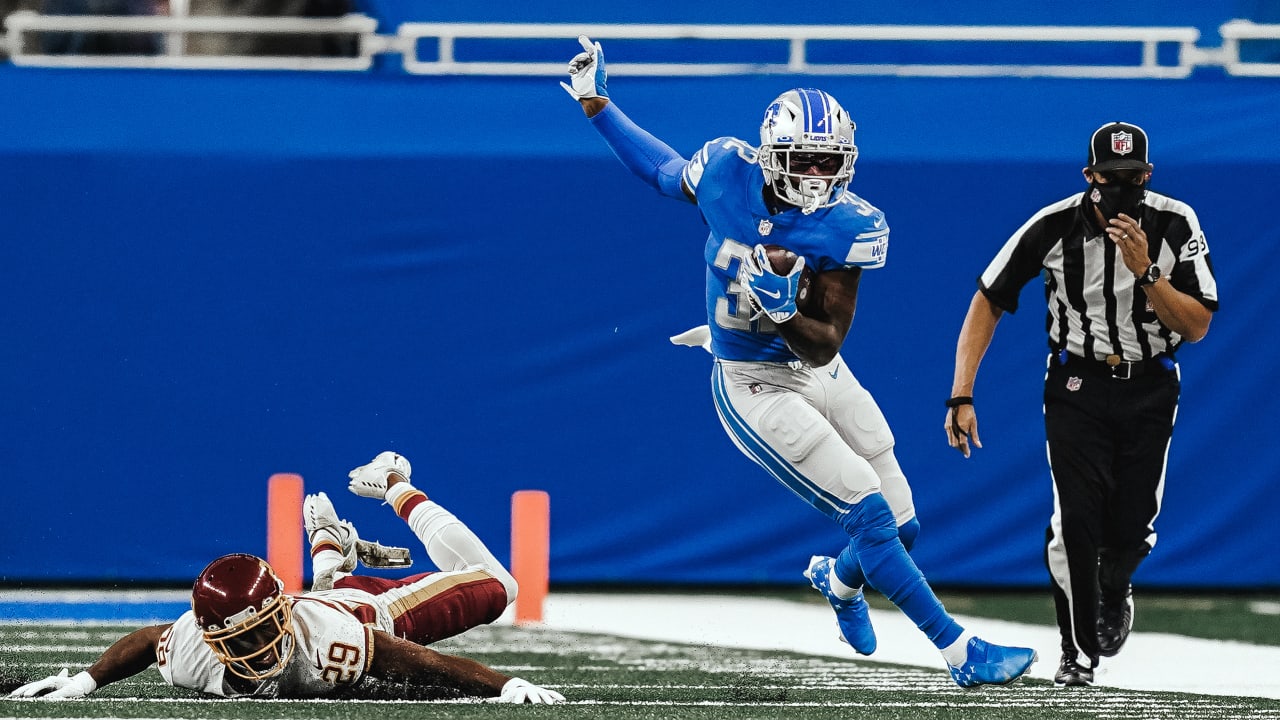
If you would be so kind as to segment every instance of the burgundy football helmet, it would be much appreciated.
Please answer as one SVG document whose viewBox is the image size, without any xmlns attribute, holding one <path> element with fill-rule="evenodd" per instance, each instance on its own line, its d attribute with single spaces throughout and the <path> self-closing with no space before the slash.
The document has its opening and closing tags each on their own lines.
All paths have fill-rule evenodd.
<svg viewBox="0 0 1280 720">
<path fill-rule="evenodd" d="M 214 560 L 197 576 L 192 593 L 192 607 L 205 641 L 228 670 L 238 676 L 255 681 L 263 680 L 279 673 L 289 661 L 295 646 L 291 621 L 292 599 L 284 593 L 282 581 L 264 560 L 249 554 L 230 554 Z"/>
</svg>

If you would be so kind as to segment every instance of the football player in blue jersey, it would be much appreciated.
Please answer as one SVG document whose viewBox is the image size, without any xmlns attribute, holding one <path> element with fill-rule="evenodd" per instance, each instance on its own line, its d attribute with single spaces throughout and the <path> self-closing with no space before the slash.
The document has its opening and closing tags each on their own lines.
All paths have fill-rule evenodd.
<svg viewBox="0 0 1280 720">
<path fill-rule="evenodd" d="M 781 94 L 765 111 L 759 149 L 737 138 L 717 138 L 687 159 L 633 123 L 608 97 L 603 48 L 580 36 L 583 51 L 570 61 L 568 91 L 625 166 L 665 196 L 697 204 L 710 230 L 705 249 L 707 325 L 673 338 L 673 342 L 706 347 L 714 356 L 713 396 L 722 424 L 738 448 L 806 502 L 839 524 L 851 537 L 836 557 L 814 556 L 804 574 L 833 606 L 843 639 L 862 655 L 875 652 L 876 640 L 863 594 L 864 583 L 882 592 L 912 620 L 940 650 L 956 682 L 964 687 L 1011 682 L 1027 671 L 1036 658 L 1034 649 L 990 644 L 967 632 L 947 613 L 908 554 L 919 529 L 910 490 L 893 452 L 894 438 L 874 399 L 858 382 L 838 353 L 852 322 L 861 272 L 883 266 L 890 231 L 883 213 L 848 189 L 857 156 L 852 119 L 832 96 L 817 89 L 794 89 Z M 798 255 L 791 268 L 774 268 L 767 245 L 779 245 Z M 808 268 L 814 272 L 802 313 L 796 301 Z"/>
</svg>

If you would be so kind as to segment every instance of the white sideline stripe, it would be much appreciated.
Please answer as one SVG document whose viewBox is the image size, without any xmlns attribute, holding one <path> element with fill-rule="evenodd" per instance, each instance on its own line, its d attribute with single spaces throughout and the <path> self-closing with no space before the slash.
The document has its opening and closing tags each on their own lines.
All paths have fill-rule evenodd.
<svg viewBox="0 0 1280 720">
<path fill-rule="evenodd" d="M 12 652 L 46 652 L 69 653 L 87 653 L 93 655 L 99 655 L 110 647 L 110 643 L 97 645 L 50 645 L 46 644 L 36 645 L 10 645 L 5 648 Z"/>
<path fill-rule="evenodd" d="M 900 612 L 871 609 L 871 616 L 878 638 L 878 650 L 872 658 L 859 655 L 839 640 L 834 616 L 827 606 L 764 598 L 662 594 L 593 594 L 551 593 L 545 601 L 543 626 L 553 630 L 587 632 L 680 643 L 764 650 L 780 650 L 815 655 L 917 666 L 946 671 L 941 656 L 923 634 Z M 1133 690 L 1162 691 L 1280 699 L 1280 647 L 1193 638 L 1169 634 L 1133 632 L 1120 656 L 1103 659 L 1096 672 L 1095 685 Z M 1029 675 L 1051 681 L 1061 655 L 1057 628 L 956 615 L 957 622 L 990 642 L 1033 647 L 1040 656 Z M 510 622 L 510 611 L 500 622 Z"/>
<path fill-rule="evenodd" d="M 67 589 L 63 590 L 0 590 L 0 602 L 54 603 L 115 603 L 126 604 L 160 602 L 180 602 L 189 603 L 191 599 L 191 590 L 132 590 L 128 591 L 80 589 Z"/>
</svg>

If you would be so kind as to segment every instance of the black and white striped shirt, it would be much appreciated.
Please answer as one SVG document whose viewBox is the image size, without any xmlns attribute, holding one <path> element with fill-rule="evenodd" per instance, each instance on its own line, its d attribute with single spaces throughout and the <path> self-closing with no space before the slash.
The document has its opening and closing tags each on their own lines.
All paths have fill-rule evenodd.
<svg viewBox="0 0 1280 720">
<path fill-rule="evenodd" d="M 981 291 L 993 304 L 1010 313 L 1017 310 L 1019 290 L 1043 270 L 1048 313 L 1047 325 L 1049 346 L 1078 356 L 1100 360 L 1115 353 L 1127 361 L 1137 361 L 1175 350 L 1183 339 L 1160 322 L 1130 270 L 1124 265 L 1121 252 L 1098 226 L 1083 192 L 1041 209 L 1012 235 L 978 280 Z M 1217 288 L 1206 240 L 1194 211 L 1187 204 L 1148 190 L 1140 211 L 1140 225 L 1147 235 L 1150 257 L 1176 289 L 1192 296 L 1213 312 L 1218 308 Z"/>
</svg>

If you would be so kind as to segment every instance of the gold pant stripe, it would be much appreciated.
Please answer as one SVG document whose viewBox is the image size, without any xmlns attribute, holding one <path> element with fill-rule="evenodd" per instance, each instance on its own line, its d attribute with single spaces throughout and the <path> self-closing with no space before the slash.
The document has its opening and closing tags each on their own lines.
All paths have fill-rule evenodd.
<svg viewBox="0 0 1280 720">
<path fill-rule="evenodd" d="M 487 571 L 477 570 L 436 573 L 403 588 L 398 588 L 387 593 L 388 597 L 395 598 L 388 606 L 388 611 L 393 620 L 402 616 L 418 605 L 461 585 L 482 581 L 492 577 Z"/>
</svg>

